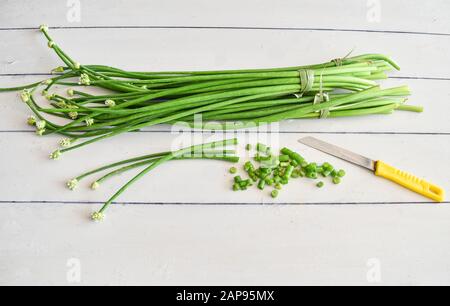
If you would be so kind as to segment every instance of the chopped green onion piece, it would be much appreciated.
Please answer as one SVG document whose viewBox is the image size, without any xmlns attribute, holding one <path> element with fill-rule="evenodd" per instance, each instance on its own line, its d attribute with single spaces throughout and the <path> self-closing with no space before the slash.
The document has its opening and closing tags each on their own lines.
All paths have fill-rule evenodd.
<svg viewBox="0 0 450 306">
<path fill-rule="evenodd" d="M 273 190 L 271 193 L 271 197 L 273 198 L 277 198 L 279 194 L 279 191 L 277 190 Z"/>
<path fill-rule="evenodd" d="M 290 165 L 289 165 L 286 170 L 284 177 L 284 178 L 289 179 L 291 177 L 294 170 L 295 169 L 294 166 Z"/>
<path fill-rule="evenodd" d="M 237 168 L 233 167 L 232 166 L 229 170 L 230 173 L 232 174 L 236 174 L 237 172 Z"/>
<path fill-rule="evenodd" d="M 287 155 L 280 155 L 279 157 L 279 161 L 282 162 L 288 162 L 290 161 L 290 157 Z"/>
<path fill-rule="evenodd" d="M 244 169 L 246 172 L 253 171 L 254 171 L 255 168 L 254 168 L 253 164 L 249 161 L 244 164 Z"/>
<path fill-rule="evenodd" d="M 322 188 L 324 186 L 324 182 L 320 181 L 322 182 L 319 182 L 315 185 L 319 188 Z"/>
<path fill-rule="evenodd" d="M 336 184 L 340 184 L 341 182 L 341 178 L 340 178 L 336 176 L 336 177 L 333 178 L 333 183 Z"/>
<path fill-rule="evenodd" d="M 261 190 L 264 190 L 266 183 L 265 179 L 261 179 L 258 184 L 258 188 Z"/>
<path fill-rule="evenodd" d="M 273 157 L 269 155 L 270 156 L 262 156 L 259 158 L 259 162 L 260 161 L 262 162 L 271 161 Z"/>
<path fill-rule="evenodd" d="M 325 171 L 324 171 L 321 173 L 323 177 L 327 177 L 330 176 L 331 172 L 327 170 Z"/>
<path fill-rule="evenodd" d="M 266 178 L 265 180 L 267 185 L 270 186 L 272 186 L 274 184 L 274 180 L 269 178 Z"/>
<path fill-rule="evenodd" d="M 267 153 L 269 149 L 267 146 L 261 143 L 257 143 L 256 147 L 257 151 L 263 153 Z"/>
<path fill-rule="evenodd" d="M 300 177 L 300 173 L 298 169 L 295 169 L 292 173 L 291 178 L 298 178 Z"/>
<path fill-rule="evenodd" d="M 248 174 L 251 179 L 255 182 L 259 181 L 258 180 L 258 176 L 252 171 L 251 170 Z"/>
</svg>

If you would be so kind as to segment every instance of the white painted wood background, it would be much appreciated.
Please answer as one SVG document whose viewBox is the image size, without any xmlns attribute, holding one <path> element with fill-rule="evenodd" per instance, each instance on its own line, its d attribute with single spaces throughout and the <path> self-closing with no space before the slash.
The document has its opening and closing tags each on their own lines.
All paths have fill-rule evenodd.
<svg viewBox="0 0 450 306">
<path fill-rule="evenodd" d="M 19 284 L 82 285 L 299 285 L 306 284 L 333 285 L 415 285 L 450 284 L 450 202 L 438 205 L 369 174 L 363 170 L 300 145 L 295 140 L 307 135 L 314 135 L 387 162 L 431 180 L 449 190 L 450 138 L 450 54 L 450 2 L 445 0 L 416 1 L 406 0 L 344 1 L 318 0 L 229 0 L 225 1 L 139 0 L 81 0 L 81 20 L 77 22 L 66 17 L 75 1 L 2 0 L 0 4 L 0 87 L 37 80 L 61 63 L 49 50 L 36 27 L 43 23 L 51 25 L 56 40 L 81 62 L 109 64 L 136 70 L 213 69 L 282 66 L 321 62 L 344 55 L 354 47 L 355 53 L 378 52 L 390 55 L 403 67 L 385 85 L 410 84 L 414 94 L 409 103 L 425 105 L 424 114 L 398 112 L 391 116 L 302 121 L 281 123 L 280 143 L 298 150 L 311 160 L 327 160 L 347 169 L 348 176 L 341 185 L 319 190 L 308 181 L 292 183 L 275 202 L 259 191 L 236 193 L 229 191 L 228 165 L 214 162 L 175 162 L 163 166 L 130 189 L 111 210 L 104 224 L 93 224 L 86 218 L 130 176 L 125 175 L 110 182 L 94 193 L 83 186 L 75 193 L 63 188 L 66 180 L 95 166 L 148 152 L 167 150 L 180 135 L 171 134 L 169 126 L 158 126 L 141 133 L 124 135 L 67 155 L 61 161 L 53 162 L 47 159 L 58 138 L 36 138 L 24 123 L 29 112 L 13 92 L 0 95 L 0 285 Z M 79 262 L 81 269 L 81 282 L 67 276 Z M 379 271 L 380 279 L 367 277 Z M 370 17 L 379 10 L 379 21 Z"/>
</svg>

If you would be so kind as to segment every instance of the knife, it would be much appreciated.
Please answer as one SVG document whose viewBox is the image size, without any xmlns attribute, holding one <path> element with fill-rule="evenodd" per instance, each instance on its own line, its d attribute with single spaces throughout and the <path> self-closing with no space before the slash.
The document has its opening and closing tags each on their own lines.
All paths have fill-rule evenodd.
<svg viewBox="0 0 450 306">
<path fill-rule="evenodd" d="M 383 177 L 413 191 L 437 202 L 443 202 L 445 199 L 445 191 L 440 187 L 425 180 L 391 166 L 380 160 L 376 161 L 347 150 L 312 137 L 306 137 L 299 140 L 299 142 L 313 148 L 336 157 L 370 170 L 374 172 L 376 176 Z"/>
</svg>

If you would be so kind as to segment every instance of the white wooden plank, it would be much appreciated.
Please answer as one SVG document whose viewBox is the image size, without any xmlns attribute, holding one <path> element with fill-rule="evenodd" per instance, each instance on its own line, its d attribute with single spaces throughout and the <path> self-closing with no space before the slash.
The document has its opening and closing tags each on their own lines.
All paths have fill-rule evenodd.
<svg viewBox="0 0 450 306">
<path fill-rule="evenodd" d="M 397 112 L 388 116 L 369 116 L 349 118 L 332 118 L 325 120 L 298 120 L 280 123 L 279 127 L 272 125 L 272 131 L 278 129 L 282 132 L 328 132 L 337 133 L 341 132 L 398 133 L 450 133 L 450 122 L 447 117 L 450 112 L 450 106 L 448 102 L 450 98 L 449 81 L 431 80 L 396 80 L 392 80 L 381 82 L 384 87 L 392 86 L 409 85 L 413 94 L 408 102 L 412 105 L 423 105 L 425 109 L 424 113 Z M 21 101 L 17 93 L 0 93 L 0 108 L 2 115 L 0 122 L 0 131 L 32 130 L 25 123 L 27 116 L 31 113 Z M 44 76 L 18 76 L 14 77 L 0 77 L 0 87 L 14 86 L 31 83 L 44 79 Z M 152 131 L 170 131 L 172 127 L 165 125 L 145 129 Z M 58 89 L 57 92 L 64 93 L 64 89 Z"/>
<path fill-rule="evenodd" d="M 402 0 L 381 0 L 371 1 L 349 0 L 342 2 L 330 0 L 315 1 L 311 0 L 286 0 L 281 3 L 270 0 L 257 0 L 241 1 L 237 0 L 219 1 L 197 0 L 190 1 L 170 0 L 134 0 L 131 6 L 129 1 L 118 0 L 82 1 L 59 1 L 43 0 L 38 2 L 29 0 L 18 0 L 14 1 L 3 1 L 0 13 L 0 27 L 35 27 L 43 22 L 55 26 L 203 26 L 260 27 L 284 27 L 380 30 L 449 33 L 450 23 L 447 14 L 450 8 L 448 1 L 442 0 L 435 0 L 422 2 Z"/>
<path fill-rule="evenodd" d="M 398 36 L 378 33 L 348 33 L 277 31 L 261 31 L 243 30 L 238 32 L 197 29 L 75 29 L 53 31 L 54 39 L 71 55 L 79 62 L 111 65 L 133 70 L 196 70 L 271 67 L 278 67 L 310 64 L 328 61 L 337 57 L 342 57 L 355 47 L 355 54 L 372 53 L 382 53 L 390 56 L 400 64 L 402 71 L 392 75 L 415 77 L 449 78 L 450 57 L 446 51 L 450 48 L 450 40 L 443 36 L 405 36 L 400 40 Z M 47 47 L 41 33 L 35 30 L 27 31 L 0 31 L 0 73 L 46 73 L 61 63 Z"/>
<path fill-rule="evenodd" d="M 292 182 L 275 202 L 266 193 L 256 190 L 240 193 L 230 192 L 231 178 L 226 163 L 192 161 L 168 163 L 144 178 L 118 200 L 123 203 L 143 205 L 113 205 L 104 224 L 91 224 L 86 217 L 131 177 L 131 173 L 111 180 L 96 192 L 88 190 L 89 181 L 83 182 L 75 193 L 64 189 L 65 181 L 85 170 L 135 155 L 166 150 L 180 141 L 179 135 L 153 132 L 169 127 L 153 127 L 152 132 L 124 135 L 66 155 L 58 162 L 47 160 L 48 153 L 57 145 L 58 137 L 40 138 L 16 130 L 28 129 L 23 122 L 28 111 L 13 93 L 0 94 L 0 245 L 0 285 L 73 284 L 67 277 L 69 259 L 80 260 L 82 285 L 120 284 L 134 285 L 331 285 L 450 285 L 448 203 L 436 205 L 417 195 L 371 175 L 363 170 L 298 144 L 296 140 L 310 132 L 319 132 L 313 135 L 375 158 L 379 158 L 450 189 L 446 166 L 450 161 L 450 145 L 448 113 L 449 39 L 450 20 L 447 15 L 450 2 L 443 0 L 421 2 L 404 0 L 378 1 L 285 0 L 281 3 L 268 0 L 189 1 L 161 0 L 115 0 L 81 1 L 81 22 L 69 22 L 67 1 L 4 0 L 0 5 L 0 86 L 41 77 L 7 75 L 45 73 L 61 63 L 47 48 L 41 34 L 36 31 L 10 28 L 33 28 L 44 22 L 56 27 L 91 28 L 53 31 L 54 36 L 65 49 L 83 63 L 103 63 L 137 70 L 253 68 L 315 63 L 342 56 L 355 46 L 355 53 L 377 52 L 389 54 L 404 68 L 394 76 L 422 78 L 418 80 L 389 80 L 385 85 L 410 84 L 414 93 L 410 103 L 424 105 L 427 111 L 422 114 L 398 113 L 392 116 L 283 123 L 281 135 L 271 134 L 273 143 L 294 148 L 311 160 L 328 161 L 347 170 L 348 175 L 340 186 L 329 185 L 320 190 L 307 180 Z M 367 275 L 373 262 L 380 265 L 381 283 L 371 282 Z M 376 12 L 378 3 L 381 9 L 379 22 L 371 22 L 366 14 Z M 195 133 L 195 142 L 212 140 L 209 134 Z M 258 141 L 240 134 L 241 143 Z"/>
<path fill-rule="evenodd" d="M 307 160 L 320 162 L 331 161 L 336 167 L 347 169 L 348 175 L 342 184 L 337 186 L 326 180 L 326 188 L 318 189 L 313 181 L 303 179 L 290 183 L 277 200 L 270 199 L 270 188 L 262 192 L 255 188 L 246 192 L 231 192 L 232 176 L 227 172 L 231 164 L 215 161 L 175 161 L 162 166 L 131 187 L 118 201 L 122 202 L 155 203 L 206 203 L 210 204 L 237 203 L 271 204 L 276 203 L 373 203 L 396 202 L 423 202 L 428 200 L 396 185 L 374 176 L 365 170 L 301 145 L 296 141 L 306 134 L 272 134 L 267 137 L 263 133 L 258 139 L 275 147 L 287 146 L 302 153 Z M 172 135 L 164 133 L 131 134 L 104 141 L 87 148 L 68 153 L 58 161 L 48 160 L 49 153 L 56 147 L 58 138 L 38 138 L 30 133 L 2 133 L 0 137 L 0 167 L 4 181 L 0 201 L 36 201 L 103 202 L 139 171 L 134 171 L 112 179 L 96 192 L 89 190 L 89 186 L 98 176 L 86 180 L 80 183 L 79 191 L 71 192 L 63 187 L 66 181 L 85 172 L 109 163 L 142 155 L 166 151 L 179 145 L 187 146 L 194 141 L 198 143 L 210 141 L 222 136 L 200 135 Z M 398 167 L 439 184 L 446 190 L 450 190 L 450 182 L 444 165 L 450 164 L 450 136 L 413 135 L 318 135 L 322 138 L 374 158 L 381 159 Z M 255 135 L 247 136 L 240 134 L 242 154 L 246 153 L 243 147 L 247 141 L 254 144 L 258 140 Z"/>
<path fill-rule="evenodd" d="M 450 266 L 448 260 L 450 253 L 448 217 L 450 206 L 380 206 L 298 207 L 159 206 L 114 207 L 108 219 L 103 224 L 93 224 L 83 218 L 93 207 L 80 205 L 28 205 L 6 204 L 0 206 L 0 285 L 216 285 L 446 285 L 450 284 Z M 80 284 L 73 277 L 67 278 L 76 266 L 66 266 L 80 263 Z M 367 276 L 371 269 L 379 271 L 380 284 Z"/>
</svg>

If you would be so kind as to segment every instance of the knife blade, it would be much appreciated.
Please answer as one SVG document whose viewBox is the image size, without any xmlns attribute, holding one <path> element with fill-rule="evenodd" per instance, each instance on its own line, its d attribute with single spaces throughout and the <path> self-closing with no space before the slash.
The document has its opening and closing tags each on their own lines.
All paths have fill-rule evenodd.
<svg viewBox="0 0 450 306">
<path fill-rule="evenodd" d="M 445 191 L 440 187 L 423 179 L 417 177 L 409 173 L 402 171 L 379 160 L 376 161 L 343 148 L 323 141 L 313 137 L 306 137 L 299 140 L 299 142 L 303 144 L 328 154 L 373 171 L 376 176 L 382 177 L 398 184 L 415 192 L 431 199 L 437 202 L 443 202 L 445 199 Z"/>
<path fill-rule="evenodd" d="M 327 143 L 313 137 L 306 137 L 299 140 L 299 142 L 318 150 L 328 154 L 347 161 L 370 170 L 375 171 L 375 161 L 371 159 L 355 153 L 345 149 L 332 144 Z"/>
</svg>

